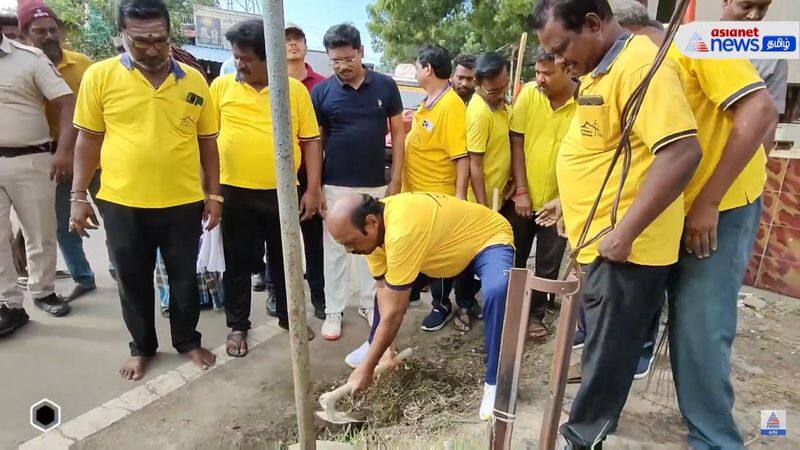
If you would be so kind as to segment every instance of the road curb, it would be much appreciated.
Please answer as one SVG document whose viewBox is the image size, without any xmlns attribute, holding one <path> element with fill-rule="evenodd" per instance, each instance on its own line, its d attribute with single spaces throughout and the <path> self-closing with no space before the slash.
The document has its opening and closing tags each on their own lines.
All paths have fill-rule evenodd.
<svg viewBox="0 0 800 450">
<path fill-rule="evenodd" d="M 64 423 L 57 427 L 21 444 L 18 450 L 55 450 L 68 449 L 74 444 L 100 431 L 134 413 L 194 380 L 234 359 L 227 355 L 224 343 L 212 351 L 217 357 L 215 366 L 204 372 L 191 362 L 187 362 L 127 392 Z M 272 324 L 265 324 L 248 332 L 248 345 L 251 349 L 286 331 Z"/>
</svg>

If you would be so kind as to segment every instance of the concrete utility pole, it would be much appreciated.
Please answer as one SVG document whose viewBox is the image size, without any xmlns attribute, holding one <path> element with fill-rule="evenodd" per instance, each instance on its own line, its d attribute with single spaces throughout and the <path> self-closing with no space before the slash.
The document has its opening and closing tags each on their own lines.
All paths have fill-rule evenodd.
<svg viewBox="0 0 800 450">
<path fill-rule="evenodd" d="M 292 128 L 289 103 L 289 90 L 286 63 L 283 0 L 264 0 L 262 11 L 265 36 L 267 63 L 275 152 L 282 245 L 286 283 L 294 389 L 299 433 L 299 449 L 304 450 L 316 450 L 316 438 L 313 425 L 313 414 L 310 393 L 310 369 L 301 248 L 298 199 L 294 166 Z"/>
</svg>

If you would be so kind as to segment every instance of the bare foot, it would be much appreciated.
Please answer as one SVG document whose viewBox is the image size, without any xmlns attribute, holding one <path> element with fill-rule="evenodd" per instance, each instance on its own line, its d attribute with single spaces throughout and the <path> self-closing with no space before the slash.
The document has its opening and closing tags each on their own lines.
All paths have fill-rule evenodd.
<svg viewBox="0 0 800 450">
<path fill-rule="evenodd" d="M 147 357 L 142 357 L 132 356 L 122 364 L 118 371 L 121 377 L 130 380 L 139 380 L 144 376 L 148 362 L 151 360 Z"/>
<path fill-rule="evenodd" d="M 186 356 L 199 367 L 203 370 L 207 370 L 208 369 L 215 364 L 216 358 L 214 354 L 207 350 L 201 347 L 199 347 L 186 353 Z"/>
</svg>

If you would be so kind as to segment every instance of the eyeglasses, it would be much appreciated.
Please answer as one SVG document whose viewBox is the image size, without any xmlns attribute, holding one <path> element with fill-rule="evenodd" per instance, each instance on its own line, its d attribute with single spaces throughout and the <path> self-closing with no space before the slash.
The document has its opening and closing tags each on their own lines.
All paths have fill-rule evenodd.
<svg viewBox="0 0 800 450">
<path fill-rule="evenodd" d="M 156 41 L 148 41 L 136 40 L 131 37 L 127 32 L 122 32 L 123 35 L 133 47 L 139 50 L 148 50 L 152 45 L 156 50 L 163 51 L 169 49 L 170 45 L 168 41 L 168 37 L 165 37 Z"/>
<path fill-rule="evenodd" d="M 502 93 L 505 93 L 508 89 L 509 85 L 508 84 L 500 89 L 492 90 L 491 91 L 486 89 L 482 86 L 478 86 L 477 89 L 481 91 L 484 95 L 494 95 Z"/>
<path fill-rule="evenodd" d="M 357 59 L 357 57 L 355 56 L 350 58 L 336 59 L 332 59 L 329 63 L 331 67 L 344 66 L 350 65 L 354 63 Z"/>
</svg>

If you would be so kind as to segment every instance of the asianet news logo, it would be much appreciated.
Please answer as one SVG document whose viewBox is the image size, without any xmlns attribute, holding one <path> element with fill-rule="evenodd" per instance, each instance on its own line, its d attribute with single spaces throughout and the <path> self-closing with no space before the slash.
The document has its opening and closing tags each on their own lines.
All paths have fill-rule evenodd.
<svg viewBox="0 0 800 450">
<path fill-rule="evenodd" d="M 800 36 L 800 22 L 761 22 L 757 24 L 750 22 L 694 22 L 681 27 L 675 39 L 675 44 L 680 51 L 686 55 L 695 58 L 737 58 L 778 59 L 799 59 L 798 42 Z"/>
</svg>

